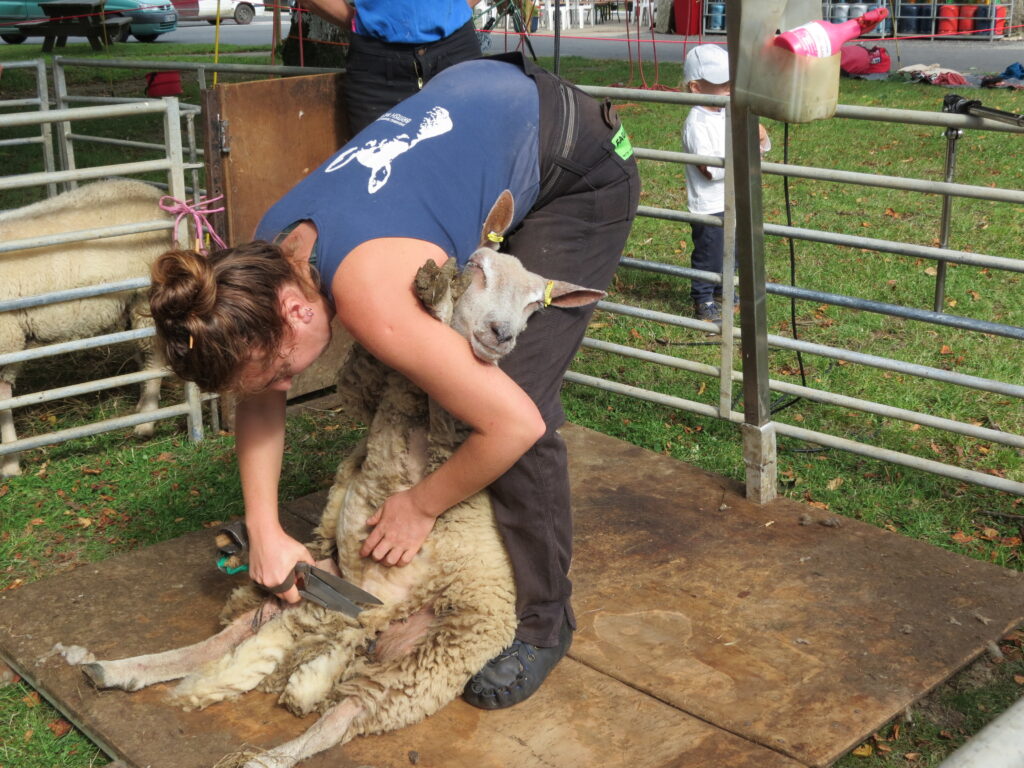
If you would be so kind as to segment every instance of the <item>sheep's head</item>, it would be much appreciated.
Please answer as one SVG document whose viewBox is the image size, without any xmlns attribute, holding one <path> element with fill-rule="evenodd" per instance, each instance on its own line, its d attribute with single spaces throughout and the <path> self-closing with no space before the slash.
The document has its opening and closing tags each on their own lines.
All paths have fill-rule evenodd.
<svg viewBox="0 0 1024 768">
<path fill-rule="evenodd" d="M 472 254 L 463 273 L 469 277 L 467 286 L 455 305 L 451 326 L 468 339 L 475 355 L 486 362 L 496 363 L 512 351 L 519 335 L 534 312 L 549 306 L 565 308 L 582 306 L 596 302 L 606 295 L 603 291 L 585 288 L 562 281 L 546 279 L 525 269 L 519 260 L 510 254 L 499 253 L 489 248 L 480 248 Z"/>
</svg>

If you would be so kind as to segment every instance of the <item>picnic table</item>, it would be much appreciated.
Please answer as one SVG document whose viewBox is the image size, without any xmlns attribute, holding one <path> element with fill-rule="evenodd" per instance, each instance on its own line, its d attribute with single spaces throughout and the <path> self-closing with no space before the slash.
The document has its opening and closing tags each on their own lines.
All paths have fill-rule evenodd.
<svg viewBox="0 0 1024 768">
<path fill-rule="evenodd" d="M 49 20 L 20 26 L 19 33 L 28 36 L 43 36 L 44 40 L 42 48 L 42 52 L 50 52 L 55 47 L 64 47 L 68 37 L 86 37 L 93 50 L 99 51 L 114 41 L 123 39 L 131 23 L 129 18 L 119 16 L 106 19 L 103 11 L 105 0 L 50 0 L 40 3 L 40 7 L 47 16 Z"/>
</svg>

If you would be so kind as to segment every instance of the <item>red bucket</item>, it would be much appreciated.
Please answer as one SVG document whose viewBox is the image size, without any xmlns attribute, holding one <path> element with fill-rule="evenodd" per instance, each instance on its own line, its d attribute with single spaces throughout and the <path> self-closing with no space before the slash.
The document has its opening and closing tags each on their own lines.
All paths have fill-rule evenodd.
<svg viewBox="0 0 1024 768">
<path fill-rule="evenodd" d="M 147 97 L 155 98 L 167 96 L 176 96 L 182 94 L 180 71 L 160 71 L 146 73 L 146 93 Z"/>
<path fill-rule="evenodd" d="M 940 5 L 938 8 L 937 34 L 942 35 L 947 35 L 956 34 L 958 30 L 958 22 L 959 8 L 955 5 Z"/>
</svg>

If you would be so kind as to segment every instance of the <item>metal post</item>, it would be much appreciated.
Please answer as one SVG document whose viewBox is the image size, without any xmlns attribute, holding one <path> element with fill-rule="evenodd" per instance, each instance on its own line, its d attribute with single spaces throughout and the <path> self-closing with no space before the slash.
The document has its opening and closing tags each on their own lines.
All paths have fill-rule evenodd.
<svg viewBox="0 0 1024 768">
<path fill-rule="evenodd" d="M 774 429 L 771 424 L 768 357 L 765 275 L 763 243 L 763 219 L 758 120 L 746 105 L 738 104 L 734 93 L 731 103 L 732 129 L 731 152 L 736 173 L 735 194 L 736 244 L 739 273 L 742 325 L 741 345 L 744 401 L 744 458 L 746 466 L 746 498 L 759 503 L 767 503 L 776 497 L 776 478 L 777 466 Z M 742 17 L 745 0 L 728 0 L 727 34 L 731 74 L 735 81 L 742 46 L 756 46 L 760 41 L 741 41 Z"/>
<path fill-rule="evenodd" d="M 41 127 L 41 133 L 44 167 L 44 172 L 51 173 L 56 170 L 53 146 L 52 124 L 48 122 L 44 122 Z M 39 108 L 41 112 L 49 111 L 50 106 L 48 80 L 46 74 L 45 61 L 41 59 L 36 61 L 37 96 L 39 100 Z M 54 197 L 58 193 L 56 184 L 50 181 L 47 185 L 47 197 Z"/>
<path fill-rule="evenodd" d="M 71 136 L 72 128 L 70 120 L 58 123 L 57 136 L 57 144 L 61 170 L 70 171 L 76 168 Z M 67 109 L 67 86 L 64 67 L 60 56 L 54 56 L 52 61 L 55 104 L 58 110 Z M 77 182 L 73 179 L 64 182 L 64 191 L 69 191 L 77 187 Z"/>
<path fill-rule="evenodd" d="M 944 133 L 947 139 L 944 180 L 948 183 L 953 181 L 955 173 L 957 144 L 964 132 L 960 129 L 949 127 Z M 948 263 L 944 260 L 938 260 L 933 308 L 935 312 L 943 312 L 945 289 L 945 283 Z M 940 229 L 940 248 L 946 248 L 948 244 L 953 196 L 944 193 L 942 203 L 942 209 Z"/>
<path fill-rule="evenodd" d="M 721 418 L 728 418 L 732 410 L 733 390 L 732 375 L 735 347 L 733 335 L 734 319 L 733 311 L 736 289 L 734 280 L 736 260 L 735 166 L 732 153 L 727 151 L 725 158 L 725 195 L 723 261 L 721 288 L 722 306 L 720 362 L 719 391 L 719 410 Z M 732 124 L 731 107 L 726 107 L 726 148 L 732 145 Z"/>
</svg>

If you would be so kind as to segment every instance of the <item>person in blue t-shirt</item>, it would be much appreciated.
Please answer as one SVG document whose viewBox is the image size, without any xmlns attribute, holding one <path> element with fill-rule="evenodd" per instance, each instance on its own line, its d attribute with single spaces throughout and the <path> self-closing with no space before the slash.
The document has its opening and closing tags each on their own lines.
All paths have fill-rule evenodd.
<svg viewBox="0 0 1024 768">
<path fill-rule="evenodd" d="M 358 4 L 347 0 L 300 0 L 300 5 L 335 25 L 351 30 L 344 85 L 347 115 L 351 132 L 355 134 L 400 101 L 412 95 L 440 71 L 453 64 L 480 57 L 481 51 L 472 20 L 472 9 L 480 0 L 359 0 Z"/>
<path fill-rule="evenodd" d="M 497 523 L 515 571 L 518 625 L 515 642 L 469 681 L 463 697 L 488 710 L 512 705 L 531 695 L 568 649 L 575 623 L 570 603 L 572 534 L 566 449 L 558 430 L 565 420 L 559 395 L 562 378 L 583 338 L 592 306 L 536 314 L 500 367 L 479 362 L 462 336 L 428 316 L 410 289 L 417 271 L 429 258 L 440 264 L 452 256 L 463 266 L 477 244 L 488 210 L 505 188 L 513 192 L 517 213 L 504 244 L 527 268 L 548 277 L 603 290 L 611 281 L 638 205 L 639 183 L 631 147 L 614 111 L 515 53 L 457 64 L 437 76 L 424 89 L 380 117 L 275 203 L 256 227 L 259 240 L 205 255 L 186 250 L 167 252 L 154 263 L 151 308 L 164 354 L 173 372 L 207 390 L 240 393 L 236 414 L 236 442 L 250 542 L 250 577 L 267 588 L 283 584 L 298 561 L 313 561 L 305 547 L 281 530 L 276 495 L 284 448 L 285 401 L 290 382 L 327 348 L 333 316 L 375 357 L 409 377 L 447 410 L 472 428 L 470 436 L 443 465 L 408 490 L 392 495 L 369 521 L 372 528 L 360 554 L 397 568 L 410 563 L 441 513 L 483 488 L 489 488 Z M 289 603 L 300 599 L 294 587 L 281 595 Z"/>
</svg>

